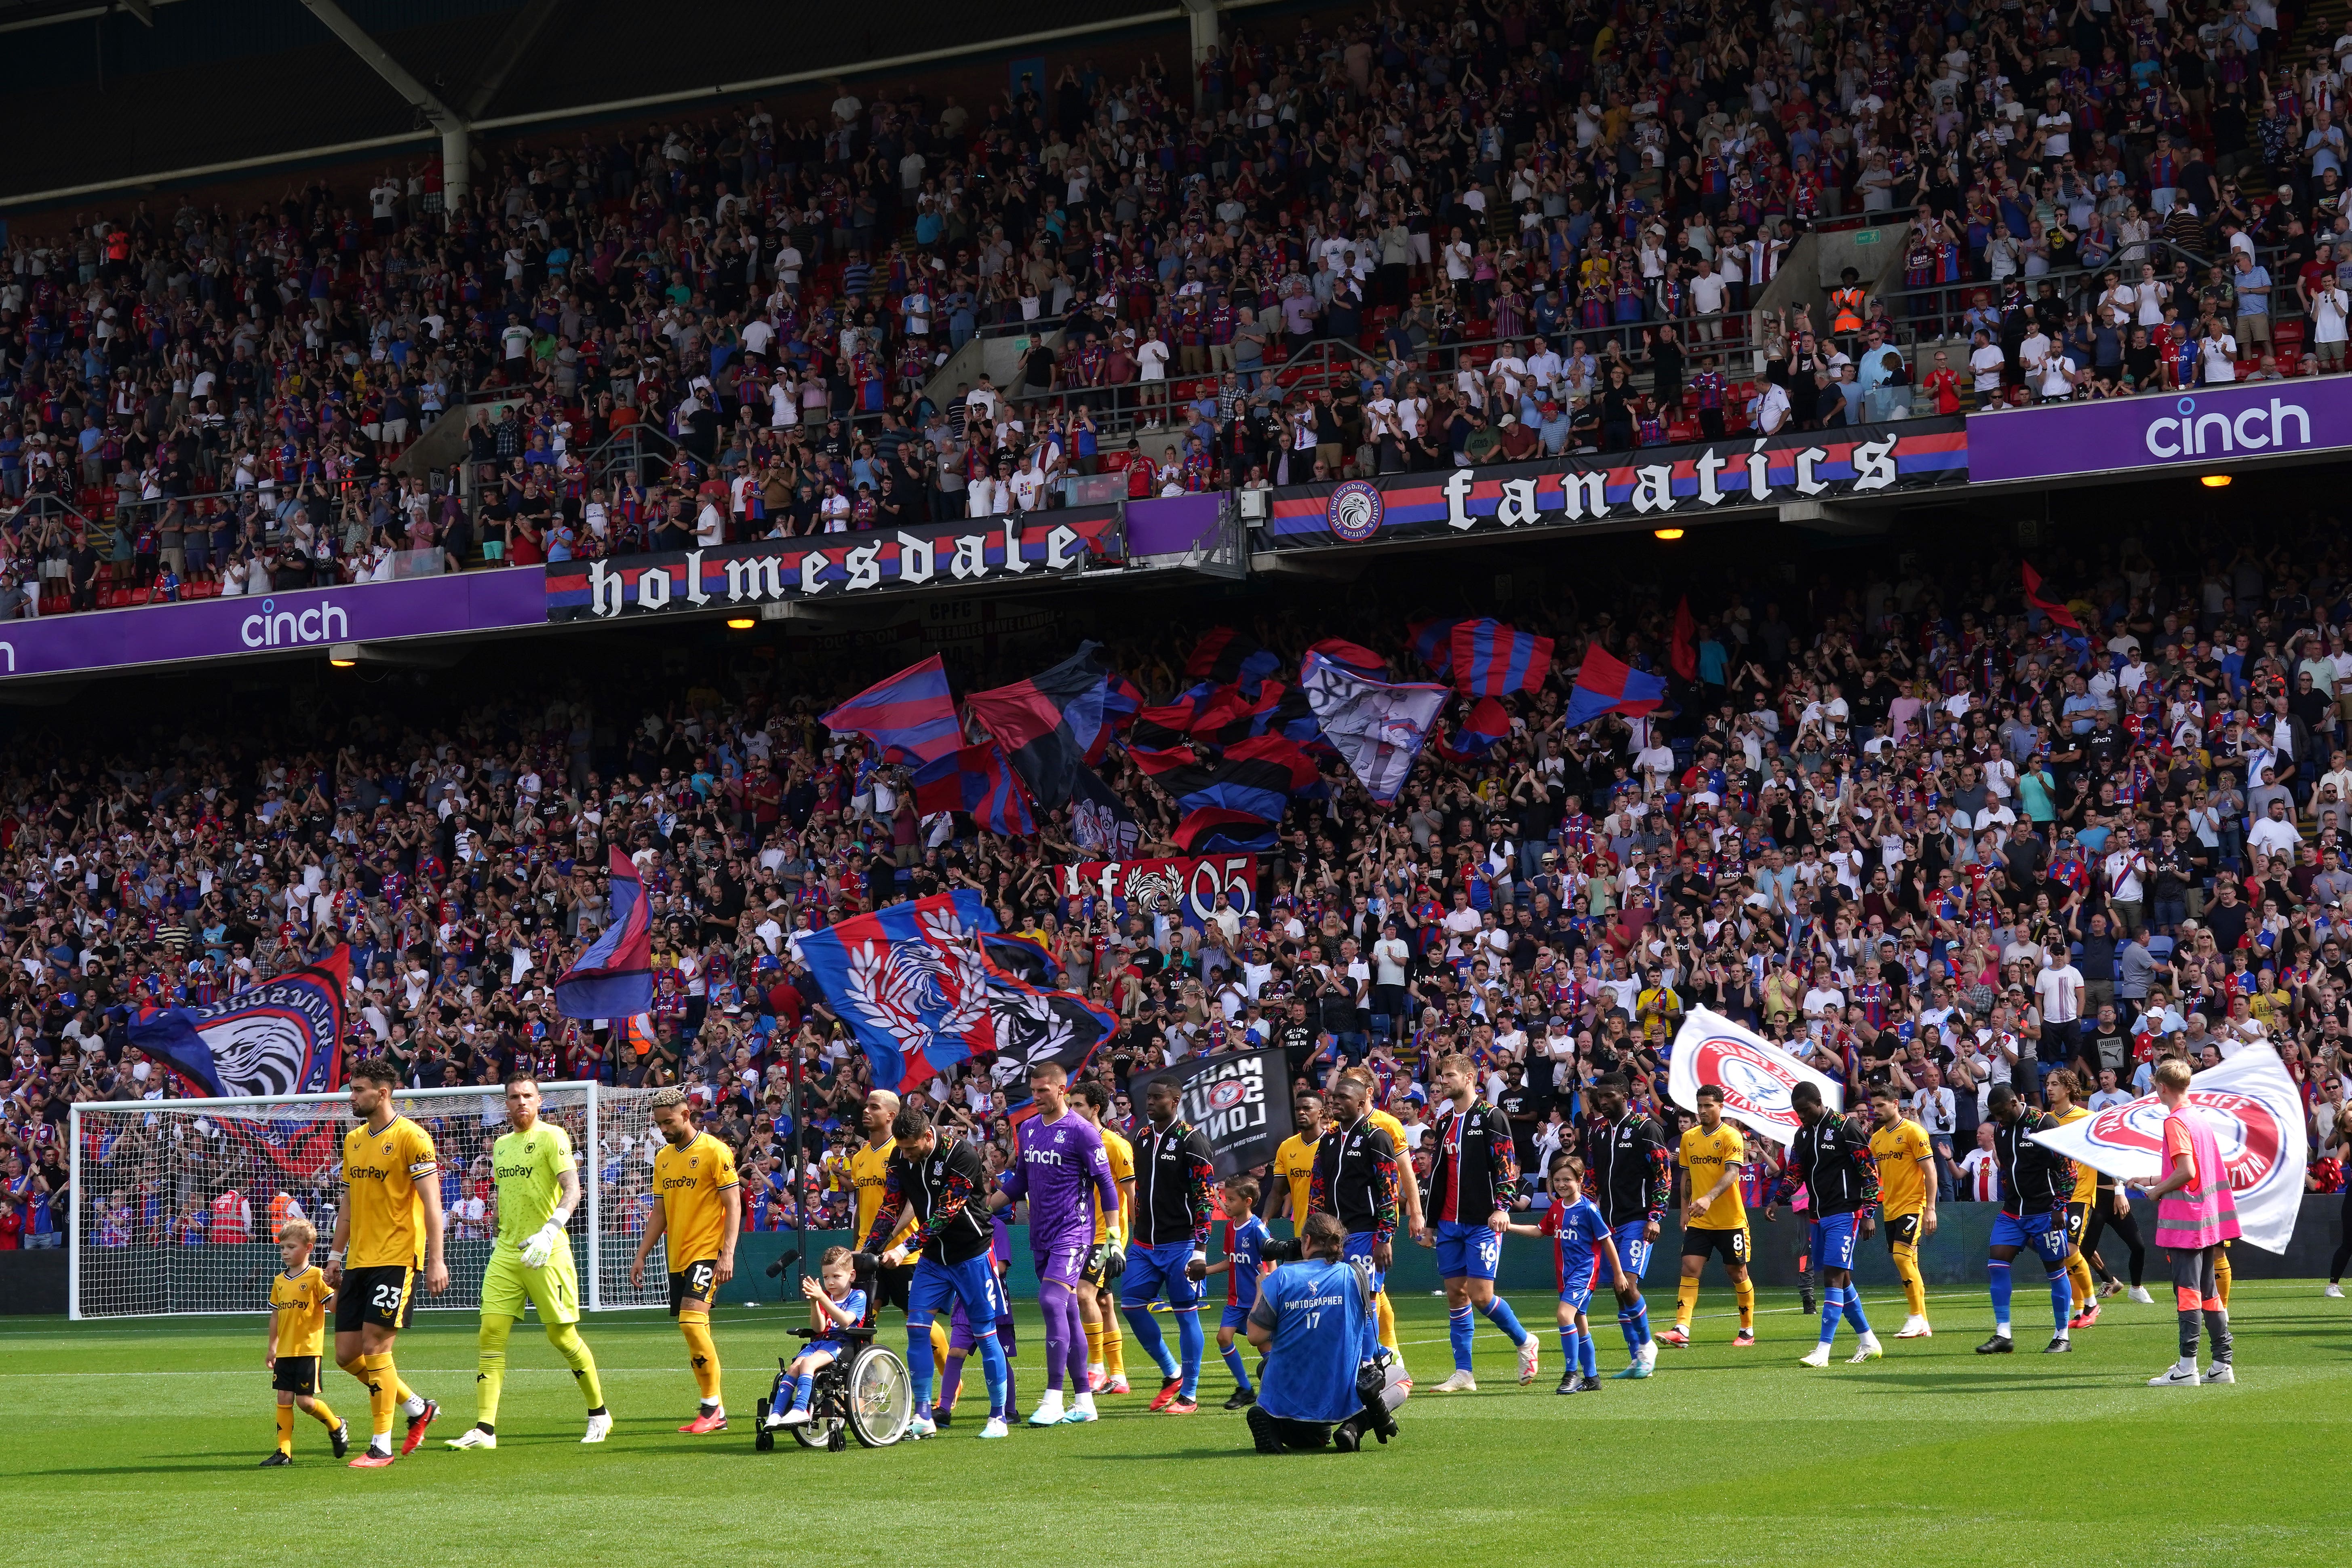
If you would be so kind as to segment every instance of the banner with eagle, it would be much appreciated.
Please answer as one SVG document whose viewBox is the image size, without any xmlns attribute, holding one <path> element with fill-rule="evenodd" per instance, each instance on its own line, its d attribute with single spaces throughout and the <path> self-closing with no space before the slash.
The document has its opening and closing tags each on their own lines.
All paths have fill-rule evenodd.
<svg viewBox="0 0 2352 1568">
<path fill-rule="evenodd" d="M 163 1064 L 198 1094 L 208 1097 L 272 1097 L 331 1091 L 341 1087 L 340 1048 L 350 976 L 350 949 L 340 945 L 321 960 L 266 980 L 220 1003 L 198 1008 L 169 1007 L 129 1026 L 129 1044 Z"/>
</svg>

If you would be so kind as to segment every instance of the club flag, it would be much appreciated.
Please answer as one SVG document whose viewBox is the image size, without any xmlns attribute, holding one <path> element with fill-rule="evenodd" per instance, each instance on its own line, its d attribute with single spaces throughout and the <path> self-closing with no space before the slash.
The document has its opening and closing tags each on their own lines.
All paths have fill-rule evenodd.
<svg viewBox="0 0 2352 1568">
<path fill-rule="evenodd" d="M 1451 672 L 1457 689 L 1472 696 L 1499 696 L 1540 688 L 1549 673 L 1554 645 L 1552 638 L 1536 636 L 1491 620 L 1480 619 L 1458 623 L 1450 634 Z"/>
<path fill-rule="evenodd" d="M 632 860 L 616 846 L 608 847 L 609 921 L 602 933 L 555 984 L 557 1012 L 564 1017 L 592 1019 L 623 1017 L 651 1009 L 654 984 L 650 945 L 649 907 L 639 874 Z"/>
<path fill-rule="evenodd" d="M 1202 807 L 1188 813 L 1171 836 L 1173 842 L 1189 855 L 1204 856 L 1222 854 L 1270 854 L 1279 843 L 1276 826 L 1250 812 L 1214 807 Z"/>
<path fill-rule="evenodd" d="M 1125 725 L 1132 721 L 1143 706 L 1141 692 L 1129 679 L 1115 673 L 1108 677 L 1104 709 L 1107 723 L 1114 727 Z"/>
<path fill-rule="evenodd" d="M 341 1087 L 341 1056 L 345 1001 L 351 979 L 349 947 L 340 946 L 316 963 L 290 970 L 220 1003 L 196 1008 L 167 1007 L 129 1025 L 129 1044 L 161 1062 L 199 1095 L 210 1097 L 278 1096 L 331 1091 Z"/>
<path fill-rule="evenodd" d="M 1678 601 L 1670 642 L 1669 665 L 1679 678 L 1686 681 L 1696 680 L 1698 665 L 1696 626 L 1686 596 L 1683 595 Z"/>
<path fill-rule="evenodd" d="M 1316 763 L 1295 743 L 1281 736 L 1268 735 L 1235 742 L 1212 762 L 1201 763 L 1186 753 L 1172 756 L 1129 753 L 1184 812 L 1194 813 L 1207 809 L 1240 814 L 1269 824 L 1281 820 L 1292 797 L 1320 783 Z"/>
<path fill-rule="evenodd" d="M 1239 684 L 1252 689 L 1281 668 L 1280 657 L 1230 626 L 1217 626 L 1203 635 L 1188 659 L 1185 673 L 1188 679 L 1225 685 Z"/>
<path fill-rule="evenodd" d="M 953 752 L 962 740 L 941 658 L 935 655 L 877 684 L 820 717 L 830 731 L 864 734 L 880 745 L 887 760 L 901 763 L 929 763 Z"/>
<path fill-rule="evenodd" d="M 1249 1052 L 1192 1056 L 1161 1071 L 1137 1075 L 1128 1086 L 1132 1103 L 1139 1104 L 1150 1085 L 1164 1081 L 1174 1085 L 1179 1094 L 1177 1116 L 1202 1132 L 1210 1146 L 1215 1173 L 1223 1177 L 1272 1163 L 1282 1143 L 1294 1133 L 1291 1076 L 1284 1050 L 1276 1047 Z"/>
<path fill-rule="evenodd" d="M 1675 1106 L 1696 1111 L 1698 1087 L 1714 1083 L 1725 1090 L 1723 1115 L 1784 1146 L 1792 1141 L 1801 1122 L 1790 1101 L 1790 1091 L 1799 1080 L 1814 1084 L 1832 1113 L 1843 1109 L 1843 1089 L 1838 1083 L 1736 1021 L 1700 1006 L 1688 1011 L 1675 1038 L 1669 1067 L 1669 1095 Z"/>
<path fill-rule="evenodd" d="M 2044 615 L 2055 625 L 2072 630 L 2081 637 L 2084 630 L 2074 611 L 2064 604 L 2045 599 L 2040 595 L 2043 578 L 2029 563 L 2021 563 L 2025 599 L 2030 606 Z"/>
<path fill-rule="evenodd" d="M 1332 637 L 1324 639 L 1311 646 L 1309 651 L 1369 679 L 1386 680 L 1391 679 L 1388 661 L 1370 650 L 1343 638 Z"/>
<path fill-rule="evenodd" d="M 1448 617 L 1420 620 L 1409 623 L 1407 627 L 1415 657 L 1430 670 L 1444 672 L 1451 668 L 1451 638 L 1454 629 L 1466 621 L 1467 617 Z"/>
<path fill-rule="evenodd" d="M 1482 755 L 1510 735 L 1511 722 L 1507 712 L 1498 700 L 1482 697 L 1476 703 L 1450 742 L 1441 737 L 1437 744 L 1441 754 L 1452 761 L 1467 762 Z"/>
<path fill-rule="evenodd" d="M 1002 748 L 992 741 L 964 747 L 919 771 L 914 776 L 916 805 L 919 812 L 961 811 L 970 815 L 983 830 L 1002 834 L 1033 834 L 1036 829 L 1027 798 Z"/>
<path fill-rule="evenodd" d="M 1071 805 L 1071 827 L 1074 843 L 1081 849 L 1104 859 L 1123 860 L 1132 858 L 1140 841 L 1140 826 L 1130 806 L 1090 767 L 1081 767 L 1076 773 Z"/>
<path fill-rule="evenodd" d="M 2210 1125 L 2228 1172 L 2242 1239 L 2266 1251 L 2284 1254 L 2289 1245 L 2304 1194 L 2309 1154 L 2303 1099 L 2273 1047 L 2252 1044 L 2191 1079 L 2185 1104 Z M 2123 1182 L 2153 1183 L 2163 1173 L 2162 1131 L 2167 1110 L 2153 1093 L 2030 1136 L 2043 1146 Z"/>
<path fill-rule="evenodd" d="M 828 1008 L 848 1027 L 866 1056 L 874 1086 L 904 1095 L 952 1064 L 996 1048 L 986 963 L 976 938 L 988 927 L 980 893 L 961 889 L 893 905 L 836 923 L 800 940 L 802 959 Z"/>
<path fill-rule="evenodd" d="M 1009 1102 L 1026 1098 L 1030 1069 L 1049 1063 L 1058 1064 L 1075 1079 L 1099 1046 L 1118 1033 L 1120 1026 L 1118 1016 L 1077 994 L 1032 983 L 1001 972 L 993 972 L 988 984 L 994 1057 L 988 1068 L 992 1088 L 1006 1093 Z"/>
<path fill-rule="evenodd" d="M 1050 810 L 1066 805 L 1075 784 L 1075 774 L 1096 742 L 1104 723 L 1108 686 L 1100 644 L 1087 640 L 1070 658 L 1025 680 L 971 695 L 967 702 L 973 715 L 1004 750 L 1034 801 Z"/>
<path fill-rule="evenodd" d="M 1563 721 L 1570 728 L 1580 726 L 1613 710 L 1638 717 L 1654 710 L 1663 701 L 1666 689 L 1664 679 L 1632 668 L 1595 642 L 1587 647 Z"/>
<path fill-rule="evenodd" d="M 1396 800 L 1450 693 L 1444 686 L 1423 683 L 1402 685 L 1374 679 L 1319 651 L 1309 650 L 1303 662 L 1300 682 L 1323 735 L 1376 802 L 1385 805 Z"/>
<path fill-rule="evenodd" d="M 982 954 L 992 973 L 1005 975 L 1034 985 L 1050 989 L 1062 984 L 1062 968 L 1044 944 L 1014 933 L 985 931 L 981 936 Z"/>
</svg>

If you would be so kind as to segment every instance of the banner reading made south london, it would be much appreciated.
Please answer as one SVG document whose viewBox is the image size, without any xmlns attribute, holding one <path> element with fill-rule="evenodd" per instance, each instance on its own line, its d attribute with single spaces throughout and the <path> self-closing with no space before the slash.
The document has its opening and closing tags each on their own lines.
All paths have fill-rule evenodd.
<svg viewBox="0 0 2352 1568">
<path fill-rule="evenodd" d="M 1423 471 L 1278 490 L 1254 549 L 1269 552 L 1340 548 L 1539 530 L 1585 528 L 1675 517 L 1701 517 L 1719 510 L 1865 496 L 1965 484 L 1969 475 L 1966 423 L 1958 416 L 1906 421 L 1845 432 L 1805 432 L 1507 465 Z"/>
<path fill-rule="evenodd" d="M 1124 560 L 1125 547 L 1118 508 L 1104 507 L 916 525 L 907 528 L 760 542 L 713 549 L 632 555 L 611 561 L 554 563 L 546 568 L 547 616 L 556 622 L 736 608 L 771 603 L 993 584 L 1035 583 Z"/>
</svg>

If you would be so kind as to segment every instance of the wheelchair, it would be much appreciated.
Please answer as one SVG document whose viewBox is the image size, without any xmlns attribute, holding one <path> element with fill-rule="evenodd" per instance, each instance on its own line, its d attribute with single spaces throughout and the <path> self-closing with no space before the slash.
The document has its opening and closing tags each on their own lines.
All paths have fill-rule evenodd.
<svg viewBox="0 0 2352 1568">
<path fill-rule="evenodd" d="M 904 1436 L 912 1417 L 912 1380 L 899 1355 L 873 1342 L 877 1326 L 838 1327 L 825 1333 L 805 1329 L 795 1331 L 803 1341 L 828 1337 L 843 1341 L 848 1351 L 813 1374 L 809 1422 L 788 1428 L 803 1447 L 842 1452 L 852 1436 L 862 1447 L 876 1448 L 895 1445 Z M 772 1402 L 763 1396 L 757 1404 L 755 1448 L 762 1453 L 773 1449 L 776 1433 L 765 1425 Z M 790 1363 L 790 1358 L 779 1358 L 780 1375 Z"/>
</svg>

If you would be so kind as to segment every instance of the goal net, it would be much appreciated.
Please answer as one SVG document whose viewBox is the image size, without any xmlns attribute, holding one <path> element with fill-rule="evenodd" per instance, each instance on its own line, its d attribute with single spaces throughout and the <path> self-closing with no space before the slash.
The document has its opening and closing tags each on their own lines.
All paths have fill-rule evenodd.
<svg viewBox="0 0 2352 1568">
<path fill-rule="evenodd" d="M 341 1139 L 355 1123 L 344 1093 L 278 1098 L 82 1102 L 71 1110 L 73 1223 L 68 1235 L 72 1318 L 253 1312 L 266 1303 L 269 1277 L 281 1266 L 274 1237 L 289 1220 L 307 1217 L 321 1237 L 313 1259 L 323 1266 L 341 1203 Z M 631 1288 L 627 1275 L 649 1213 L 651 1162 L 659 1140 L 646 1102 L 653 1091 L 581 1083 L 544 1083 L 541 1117 L 565 1129 L 580 1160 L 583 1199 L 569 1230 L 586 1308 L 593 1310 L 665 1304 L 667 1264 L 661 1246 L 649 1258 L 644 1288 Z M 438 1298 L 418 1289 L 420 1309 L 476 1309 L 498 1222 L 490 1150 L 508 1127 L 501 1089 L 469 1088 L 402 1091 L 394 1107 L 430 1134 L 438 1158 L 449 1289 Z"/>
</svg>

